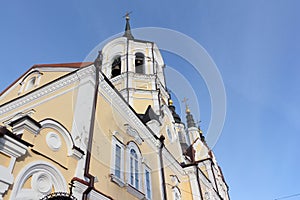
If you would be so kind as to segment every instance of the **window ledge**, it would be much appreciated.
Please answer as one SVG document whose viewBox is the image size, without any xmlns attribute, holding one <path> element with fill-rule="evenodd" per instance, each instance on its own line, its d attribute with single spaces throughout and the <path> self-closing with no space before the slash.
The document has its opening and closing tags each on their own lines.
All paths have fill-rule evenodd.
<svg viewBox="0 0 300 200">
<path fill-rule="evenodd" d="M 145 194 L 135 188 L 129 184 L 127 184 L 127 192 L 128 192 L 139 199 L 143 200 L 146 199 Z"/>
<path fill-rule="evenodd" d="M 124 181 L 118 177 L 113 174 L 110 174 L 111 180 L 111 181 L 116 183 L 117 184 L 121 187 L 124 187 L 125 185 Z"/>
</svg>

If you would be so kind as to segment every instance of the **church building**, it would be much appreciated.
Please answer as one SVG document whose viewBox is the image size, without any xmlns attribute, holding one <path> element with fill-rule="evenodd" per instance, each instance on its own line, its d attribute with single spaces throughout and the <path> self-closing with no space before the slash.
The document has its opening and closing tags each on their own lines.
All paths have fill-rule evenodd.
<svg viewBox="0 0 300 200">
<path fill-rule="evenodd" d="M 186 106 L 186 123 L 182 122 L 181 117 L 177 114 L 166 85 L 164 70 L 165 64 L 159 49 L 154 42 L 134 38 L 130 30 L 129 17 L 127 15 L 124 35 L 110 41 L 100 51 L 94 62 L 51 64 L 40 64 L 34 65 L 0 94 L 0 199 L 9 200 L 82 200 L 213 200 L 229 200 L 228 187 L 214 154 L 205 141 L 204 135 L 194 121 L 192 113 Z"/>
</svg>

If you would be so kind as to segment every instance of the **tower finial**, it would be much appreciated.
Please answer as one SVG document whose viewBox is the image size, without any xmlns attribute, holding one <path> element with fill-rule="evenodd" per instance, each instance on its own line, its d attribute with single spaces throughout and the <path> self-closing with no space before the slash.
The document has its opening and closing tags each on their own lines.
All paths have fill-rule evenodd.
<svg viewBox="0 0 300 200">
<path fill-rule="evenodd" d="M 185 105 L 186 107 L 186 113 L 190 113 L 190 110 L 188 106 L 187 102 L 189 99 L 185 97 L 184 98 L 182 101 Z"/>
<path fill-rule="evenodd" d="M 133 35 L 132 35 L 129 21 L 130 19 L 130 14 L 133 12 L 126 12 L 126 14 L 122 17 L 124 18 L 125 16 L 126 21 L 125 32 L 123 36 L 128 38 L 129 39 L 134 39 Z"/>
</svg>

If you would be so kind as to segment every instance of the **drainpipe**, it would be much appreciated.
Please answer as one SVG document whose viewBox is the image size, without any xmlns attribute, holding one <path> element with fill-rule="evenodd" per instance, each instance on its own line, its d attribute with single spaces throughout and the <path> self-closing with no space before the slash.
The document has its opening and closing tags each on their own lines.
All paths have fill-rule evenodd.
<svg viewBox="0 0 300 200">
<path fill-rule="evenodd" d="M 159 155 L 161 170 L 160 168 L 161 172 L 162 183 L 163 189 L 162 187 L 163 191 L 163 200 L 167 200 L 166 186 L 165 177 L 163 162 L 162 153 L 162 149 L 163 151 L 165 137 L 162 134 L 159 139 L 160 143 L 159 151 Z"/>
<path fill-rule="evenodd" d="M 93 102 L 91 116 L 91 120 L 89 132 L 89 138 L 87 148 L 86 161 L 85 163 L 84 176 L 88 178 L 89 180 L 88 188 L 84 191 L 82 199 L 85 200 L 89 199 L 88 198 L 88 195 L 94 187 L 95 176 L 91 175 L 89 171 L 90 167 L 91 154 L 92 146 L 92 141 L 94 132 L 95 118 L 97 104 L 98 96 L 99 78 L 99 74 L 100 70 L 99 69 L 102 64 L 102 53 L 100 50 L 98 56 L 94 62 L 95 69 L 96 73 L 95 78 L 95 84 Z"/>
<path fill-rule="evenodd" d="M 197 181 L 200 195 L 200 198 L 203 199 L 203 197 L 201 187 L 199 176 L 199 170 L 197 165 L 195 165 L 196 171 Z"/>
</svg>

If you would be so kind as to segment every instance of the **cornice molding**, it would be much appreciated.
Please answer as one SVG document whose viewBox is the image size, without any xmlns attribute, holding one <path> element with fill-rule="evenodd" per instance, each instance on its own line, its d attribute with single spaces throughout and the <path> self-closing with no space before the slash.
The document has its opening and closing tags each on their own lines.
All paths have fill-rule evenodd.
<svg viewBox="0 0 300 200">
<path fill-rule="evenodd" d="M 0 138 L 0 152 L 2 152 L 7 155 L 9 155 L 16 158 L 20 157 L 25 154 L 28 148 L 27 146 L 12 138 L 7 136 L 8 135 L 2 135 L 4 136 Z"/>
<path fill-rule="evenodd" d="M 71 74 L 65 77 L 56 80 L 50 84 L 44 86 L 34 91 L 27 94 L 20 98 L 11 101 L 1 106 L 0 107 L 0 115 L 2 115 L 20 107 L 30 103 L 35 100 L 50 94 L 60 89 L 70 85 L 75 82 L 83 78 L 93 74 L 95 73 L 95 69 L 94 69 L 93 65 L 86 67 L 79 70 L 75 73 L 71 73 Z"/>
</svg>

